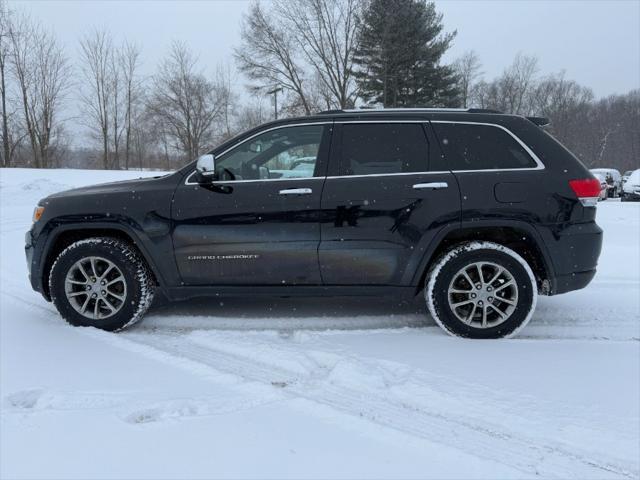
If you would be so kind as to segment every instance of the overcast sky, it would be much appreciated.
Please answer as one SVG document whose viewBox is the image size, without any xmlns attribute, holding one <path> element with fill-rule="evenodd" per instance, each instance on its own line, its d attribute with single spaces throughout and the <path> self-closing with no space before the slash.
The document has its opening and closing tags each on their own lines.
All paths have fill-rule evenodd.
<svg viewBox="0 0 640 480">
<path fill-rule="evenodd" d="M 457 30 L 458 34 L 446 60 L 452 60 L 466 50 L 473 49 L 480 55 L 487 80 L 498 75 L 519 51 L 538 57 L 541 74 L 566 70 L 567 77 L 592 88 L 598 97 L 640 88 L 640 0 L 574 1 L 545 1 L 541 0 L 513 1 L 447 0 L 436 2 L 437 10 L 443 13 L 445 27 L 448 31 Z M 97 27 L 109 29 L 115 37 L 136 42 L 142 47 L 145 73 L 152 73 L 157 63 L 167 51 L 172 39 L 179 39 L 187 43 L 199 56 L 204 69 L 212 73 L 217 63 L 232 60 L 232 48 L 239 44 L 240 20 L 250 3 L 244 0 L 192 1 L 129 1 L 9 0 L 12 7 L 27 10 L 55 31 L 74 61 L 78 53 L 78 38 Z"/>
</svg>

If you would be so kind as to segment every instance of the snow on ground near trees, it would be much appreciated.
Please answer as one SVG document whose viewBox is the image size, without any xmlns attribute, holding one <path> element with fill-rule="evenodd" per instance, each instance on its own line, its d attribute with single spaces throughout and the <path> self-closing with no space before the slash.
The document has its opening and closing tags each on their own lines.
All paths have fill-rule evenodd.
<svg viewBox="0 0 640 480">
<path fill-rule="evenodd" d="M 500 341 L 470 341 L 447 337 L 427 316 L 421 301 L 408 305 L 381 299 L 235 299 L 190 301 L 152 309 L 140 325 L 120 335 L 66 326 L 52 306 L 29 288 L 22 243 L 36 202 L 48 194 L 72 187 L 139 176 L 139 172 L 0 170 L 0 478 L 134 478 L 266 477 L 487 478 L 637 478 L 640 473 L 640 203 L 601 202 L 597 218 L 606 235 L 597 277 L 587 289 L 556 297 L 541 297 L 533 319 L 517 338 Z"/>
</svg>

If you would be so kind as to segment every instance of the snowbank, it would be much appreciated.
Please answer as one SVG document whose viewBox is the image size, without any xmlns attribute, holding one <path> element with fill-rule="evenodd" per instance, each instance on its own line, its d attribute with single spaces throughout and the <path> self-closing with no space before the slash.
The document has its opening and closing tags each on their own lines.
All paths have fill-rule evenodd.
<svg viewBox="0 0 640 480">
<path fill-rule="evenodd" d="M 320 478 L 517 478 L 540 477 L 583 478 L 637 478 L 640 473 L 640 293 L 640 204 L 605 201 L 598 206 L 598 221 L 605 231 L 605 243 L 596 279 L 587 289 L 557 297 L 540 297 L 533 319 L 516 339 L 480 342 L 449 338 L 431 322 L 421 302 L 400 305 L 384 299 L 262 299 L 199 300 L 153 308 L 142 323 L 122 335 L 68 327 L 50 305 L 29 289 L 22 247 L 34 205 L 41 197 L 66 188 L 155 174 L 150 172 L 0 169 L 0 478 Z"/>
</svg>

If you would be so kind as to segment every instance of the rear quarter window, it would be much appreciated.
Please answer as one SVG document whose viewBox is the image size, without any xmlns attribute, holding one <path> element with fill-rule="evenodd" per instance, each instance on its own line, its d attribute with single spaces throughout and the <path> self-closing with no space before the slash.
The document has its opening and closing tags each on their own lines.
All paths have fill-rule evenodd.
<svg viewBox="0 0 640 480">
<path fill-rule="evenodd" d="M 534 168 L 538 165 L 531 156 L 514 137 L 504 130 L 496 126 L 476 124 L 452 123 L 443 123 L 431 122 L 442 149 L 443 155 L 431 168 L 437 170 L 481 170 Z"/>
</svg>

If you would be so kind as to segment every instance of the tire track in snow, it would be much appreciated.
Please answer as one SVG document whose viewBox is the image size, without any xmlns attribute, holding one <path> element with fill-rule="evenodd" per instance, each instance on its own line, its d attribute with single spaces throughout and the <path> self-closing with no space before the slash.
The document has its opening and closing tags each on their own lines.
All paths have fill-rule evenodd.
<svg viewBox="0 0 640 480">
<path fill-rule="evenodd" d="M 251 358 L 203 346 L 185 337 L 138 330 L 116 335 L 90 329 L 81 329 L 82 333 L 106 341 L 118 347 L 184 368 L 192 373 L 202 373 L 216 382 L 226 375 L 261 384 L 265 387 L 284 386 L 281 391 L 294 398 L 301 398 L 402 433 L 432 442 L 444 444 L 479 457 L 495 461 L 529 474 L 563 478 L 637 478 L 638 474 L 634 466 L 623 466 L 609 461 L 570 451 L 561 445 L 550 445 L 525 438 L 519 434 L 488 424 L 431 411 L 425 406 L 407 400 L 384 397 L 365 389 L 360 390 L 321 381 L 327 374 L 320 365 L 308 372 L 300 372 Z M 40 316 L 49 320 L 55 311 L 22 295 L 0 289 L 0 293 L 39 312 Z M 134 411 L 131 418 L 137 418 Z"/>
<path fill-rule="evenodd" d="M 246 393 L 209 396 L 158 398 L 152 395 L 138 392 L 134 395 L 130 393 L 85 391 L 64 391 L 45 389 L 28 389 L 14 392 L 3 397 L 2 415 L 20 415 L 47 412 L 74 411 L 108 411 L 117 410 L 122 421 L 132 424 L 142 424 L 187 417 L 200 417 L 234 413 L 281 401 L 281 393 L 272 390 L 261 396 L 251 395 Z"/>
<path fill-rule="evenodd" d="M 540 443 L 496 426 L 446 415 L 407 401 L 380 396 L 368 390 L 362 390 L 315 381 L 326 373 L 318 370 L 305 374 L 243 356 L 204 347 L 185 338 L 156 334 L 131 333 L 126 335 L 128 340 L 154 348 L 168 354 L 202 364 L 214 370 L 228 373 L 252 382 L 286 387 L 282 389 L 293 397 L 302 398 L 401 432 L 416 437 L 437 443 L 441 443 L 483 458 L 495 461 L 517 469 L 525 473 L 560 478 L 636 478 L 638 474 L 632 467 L 617 465 L 605 460 L 593 458 L 569 450 L 563 446 Z"/>
</svg>

